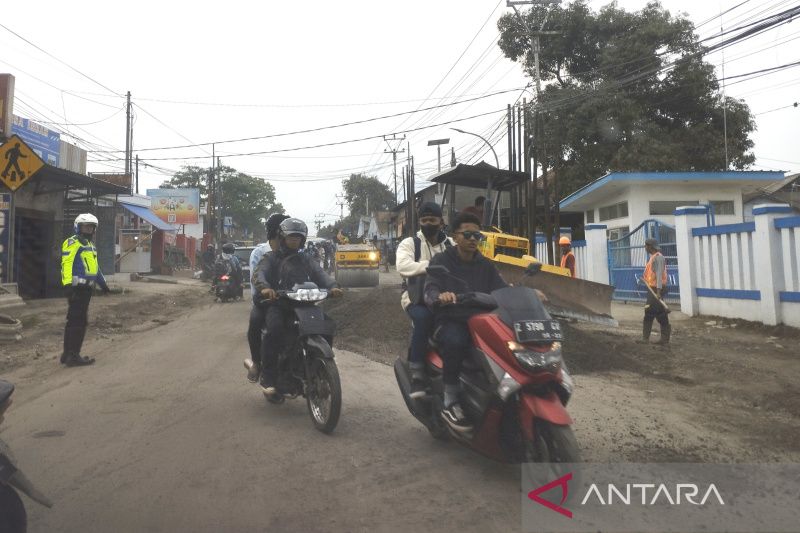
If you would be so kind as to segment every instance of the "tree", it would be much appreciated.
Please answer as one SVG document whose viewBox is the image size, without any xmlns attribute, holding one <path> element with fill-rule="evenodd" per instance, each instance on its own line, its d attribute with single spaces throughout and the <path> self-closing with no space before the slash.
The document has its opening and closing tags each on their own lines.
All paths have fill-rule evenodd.
<svg viewBox="0 0 800 533">
<path fill-rule="evenodd" d="M 368 176 L 364 174 L 351 174 L 350 177 L 344 180 L 342 185 L 345 198 L 348 204 L 349 210 L 351 215 L 368 215 L 372 212 L 377 211 L 386 210 L 394 205 L 394 197 L 389 188 L 374 176 Z M 370 213 L 367 212 L 367 198 L 368 200 Z"/>
<path fill-rule="evenodd" d="M 276 201 L 275 189 L 273 185 L 263 180 L 238 171 L 232 167 L 222 166 L 217 169 L 217 176 L 222 185 L 224 216 L 232 216 L 235 226 L 241 229 L 246 229 L 257 237 L 265 237 L 265 231 L 259 219 L 274 213 L 284 213 L 284 207 Z M 205 168 L 194 166 L 186 166 L 169 180 L 161 184 L 161 188 L 200 188 L 201 201 L 208 202 L 208 179 L 212 172 L 212 168 Z"/>
<path fill-rule="evenodd" d="M 558 29 L 559 35 L 541 35 L 540 70 L 545 85 L 538 108 L 542 129 L 535 149 L 548 168 L 555 168 L 562 193 L 567 194 L 609 171 L 652 171 L 725 170 L 725 159 L 723 110 L 726 106 L 729 167 L 742 170 L 755 162 L 750 135 L 755 129 L 755 122 L 747 105 L 741 100 L 721 98 L 713 66 L 703 60 L 704 49 L 690 20 L 672 15 L 657 2 L 651 2 L 639 12 L 628 12 L 612 3 L 595 12 L 582 0 L 568 5 L 552 8 L 547 19 L 547 29 Z M 498 21 L 501 36 L 498 44 L 507 57 L 522 64 L 528 74 L 532 76 L 534 63 L 529 28 L 539 28 L 549 8 L 536 7 L 518 16 L 509 12 Z"/>
<path fill-rule="evenodd" d="M 317 234 L 318 237 L 336 240 L 335 239 L 340 229 L 348 236 L 351 238 L 356 238 L 361 215 L 350 215 L 328 226 L 321 227 Z"/>
</svg>

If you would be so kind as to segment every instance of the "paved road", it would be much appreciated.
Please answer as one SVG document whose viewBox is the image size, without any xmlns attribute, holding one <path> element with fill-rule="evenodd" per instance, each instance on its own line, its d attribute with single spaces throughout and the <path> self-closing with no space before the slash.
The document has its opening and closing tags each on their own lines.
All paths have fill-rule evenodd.
<svg viewBox="0 0 800 533">
<path fill-rule="evenodd" d="M 92 368 L 60 370 L 40 375 L 22 371 L 13 376 L 19 386 L 14 407 L 8 415 L 3 433 L 30 477 L 57 503 L 51 511 L 28 502 L 32 531 L 60 532 L 220 531 L 517 531 L 520 527 L 517 467 L 494 463 L 456 445 L 436 442 L 410 417 L 395 387 L 391 368 L 343 351 L 337 353 L 344 390 L 342 421 L 332 437 L 314 431 L 304 402 L 296 400 L 278 408 L 267 404 L 245 377 L 241 362 L 246 350 L 244 330 L 249 309 L 245 303 L 203 307 L 168 325 L 106 344 L 106 352 Z"/>
</svg>

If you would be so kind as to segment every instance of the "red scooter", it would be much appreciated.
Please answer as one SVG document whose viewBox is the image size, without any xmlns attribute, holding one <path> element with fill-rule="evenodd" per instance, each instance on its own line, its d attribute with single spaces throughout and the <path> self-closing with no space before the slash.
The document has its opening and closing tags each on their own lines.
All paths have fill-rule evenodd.
<svg viewBox="0 0 800 533">
<path fill-rule="evenodd" d="M 472 431 L 454 431 L 441 417 L 443 401 L 442 360 L 433 341 L 427 357 L 427 370 L 430 386 L 426 397 L 415 399 L 409 397 L 411 378 L 406 356 L 401 356 L 395 363 L 394 368 L 399 387 L 409 410 L 438 440 L 451 438 L 493 459 L 513 463 L 576 463 L 581 461 L 579 448 L 571 428 L 572 420 L 565 408 L 574 387 L 562 360 L 561 342 L 563 338 L 560 324 L 548 314 L 535 290 L 527 287 L 507 287 L 490 293 L 466 293 L 457 295 L 456 305 L 474 307 L 477 313 L 467 320 L 474 346 L 464 359 L 460 380 L 462 385 L 461 406 L 473 425 Z M 428 272 L 443 276 L 452 276 L 443 265 L 429 267 Z M 542 265 L 532 264 L 526 271 L 526 275 L 535 275 Z"/>
</svg>

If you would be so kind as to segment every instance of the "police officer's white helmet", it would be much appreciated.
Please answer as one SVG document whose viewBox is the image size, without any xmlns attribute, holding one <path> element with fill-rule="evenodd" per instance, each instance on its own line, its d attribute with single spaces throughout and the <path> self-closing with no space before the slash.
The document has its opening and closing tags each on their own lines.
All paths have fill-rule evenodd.
<svg viewBox="0 0 800 533">
<path fill-rule="evenodd" d="M 74 230 L 77 235 L 79 232 L 79 226 L 82 224 L 93 224 L 97 229 L 98 223 L 98 219 L 94 215 L 86 213 L 87 214 L 79 214 L 76 218 L 74 222 Z"/>
</svg>

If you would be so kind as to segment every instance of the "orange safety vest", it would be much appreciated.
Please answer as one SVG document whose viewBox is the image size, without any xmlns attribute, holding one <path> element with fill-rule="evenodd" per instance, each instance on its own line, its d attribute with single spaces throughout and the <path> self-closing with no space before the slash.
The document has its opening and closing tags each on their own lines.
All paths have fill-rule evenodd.
<svg viewBox="0 0 800 533">
<path fill-rule="evenodd" d="M 571 277 L 575 277 L 575 254 L 571 251 L 561 257 L 561 268 L 569 268 Z M 570 267 L 566 264 L 569 257 L 572 257 L 572 266 Z"/>
<path fill-rule="evenodd" d="M 656 275 L 653 269 L 653 264 L 654 258 L 658 255 L 663 255 L 659 252 L 652 255 L 647 264 L 644 271 L 643 278 L 646 284 L 651 287 L 657 287 L 657 282 Z M 666 264 L 664 270 L 662 274 L 662 287 L 667 285 L 667 271 Z"/>
</svg>

